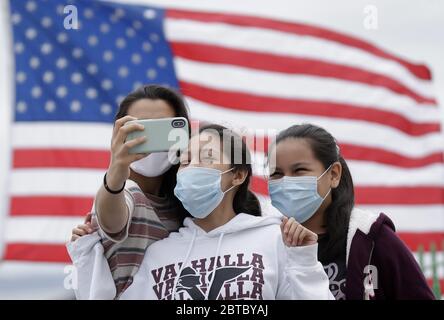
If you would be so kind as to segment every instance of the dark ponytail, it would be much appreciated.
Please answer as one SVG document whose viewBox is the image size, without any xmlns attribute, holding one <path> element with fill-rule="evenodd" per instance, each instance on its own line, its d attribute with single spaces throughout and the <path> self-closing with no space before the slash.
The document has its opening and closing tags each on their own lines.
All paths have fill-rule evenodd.
<svg viewBox="0 0 444 320">
<path fill-rule="evenodd" d="M 234 197 L 233 204 L 233 208 L 236 214 L 240 213 L 244 213 L 256 216 L 261 216 L 261 207 L 258 199 L 253 192 L 250 191 L 249 186 L 252 174 L 251 157 L 250 151 L 242 138 L 231 130 L 223 126 L 215 124 L 207 124 L 199 128 L 200 133 L 204 131 L 209 130 L 216 133 L 221 140 L 224 154 L 230 155 L 230 160 L 231 166 L 235 171 L 245 171 L 247 175 L 243 183 L 238 188 Z"/>
<path fill-rule="evenodd" d="M 351 212 L 354 206 L 354 189 L 352 177 L 350 171 L 346 162 L 341 155 L 340 150 L 333 136 L 323 128 L 310 124 L 304 124 L 302 125 L 294 125 L 283 131 L 276 137 L 276 144 L 286 139 L 293 138 L 306 139 L 310 146 L 315 156 L 323 165 L 325 170 L 335 162 L 340 162 L 342 169 L 342 173 L 339 185 L 331 191 L 332 201 L 325 211 L 325 220 L 328 237 L 326 246 L 320 249 L 318 255 L 321 262 L 326 262 L 331 260 L 341 254 L 341 251 L 345 252 L 348 228 Z"/>
</svg>

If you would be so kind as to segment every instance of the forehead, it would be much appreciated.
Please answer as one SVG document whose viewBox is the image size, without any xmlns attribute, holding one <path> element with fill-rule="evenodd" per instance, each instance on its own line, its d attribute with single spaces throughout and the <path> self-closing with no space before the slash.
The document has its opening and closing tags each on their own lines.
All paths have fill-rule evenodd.
<svg viewBox="0 0 444 320">
<path fill-rule="evenodd" d="M 276 163 L 292 161 L 290 162 L 303 161 L 312 161 L 316 160 L 312 149 L 308 139 L 300 138 L 287 138 L 277 144 L 272 153 L 275 152 L 276 158 Z"/>
<path fill-rule="evenodd" d="M 140 99 L 135 102 L 130 106 L 128 110 L 128 114 L 135 117 L 139 119 L 156 119 L 170 117 L 174 117 L 175 115 L 174 109 L 166 102 L 164 100 L 158 99 L 154 100 L 150 99 Z"/>
<path fill-rule="evenodd" d="M 193 136 L 190 140 L 191 147 L 192 146 L 199 146 L 199 149 L 210 149 L 214 152 L 215 151 L 219 152 L 221 150 L 222 144 L 221 140 L 218 134 L 217 133 L 213 133 L 206 131 L 200 133 Z"/>
</svg>

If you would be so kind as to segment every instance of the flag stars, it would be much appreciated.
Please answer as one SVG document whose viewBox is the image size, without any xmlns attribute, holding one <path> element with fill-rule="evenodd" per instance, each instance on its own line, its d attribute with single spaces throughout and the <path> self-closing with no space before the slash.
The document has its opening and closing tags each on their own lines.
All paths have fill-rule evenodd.
<svg viewBox="0 0 444 320">
<path fill-rule="evenodd" d="M 120 104 L 123 100 L 125 97 L 123 95 L 119 95 L 115 98 L 117 99 L 115 100 L 118 105 L 120 105 Z"/>
<path fill-rule="evenodd" d="M 150 20 L 155 18 L 156 16 L 156 11 L 152 9 L 148 9 L 146 10 L 145 10 L 143 14 L 144 18 Z"/>
<path fill-rule="evenodd" d="M 16 81 L 19 83 L 23 83 L 25 82 L 27 77 L 26 78 L 26 73 L 22 71 L 19 71 L 16 75 Z"/>
<path fill-rule="evenodd" d="M 92 35 L 88 37 L 88 44 L 91 46 L 96 46 L 98 42 L 98 38 L 94 35 Z"/>
<path fill-rule="evenodd" d="M 140 54 L 134 53 L 136 54 L 132 54 L 131 59 L 132 63 L 135 64 L 139 64 L 141 61 L 142 60 Z"/>
<path fill-rule="evenodd" d="M 24 49 L 24 47 L 23 43 L 19 42 L 17 42 L 14 46 L 14 51 L 18 54 L 19 54 L 23 53 Z"/>
<path fill-rule="evenodd" d="M 157 62 L 158 66 L 162 68 L 166 66 L 167 64 L 167 59 L 164 57 L 159 57 L 157 60 Z"/>
<path fill-rule="evenodd" d="M 127 27 L 126 32 L 127 37 L 130 37 L 131 38 L 135 36 L 135 30 L 132 28 L 128 28 Z"/>
<path fill-rule="evenodd" d="M 13 15 L 12 13 L 11 20 L 14 25 L 18 25 L 22 20 L 22 18 L 20 14 L 16 13 L 14 13 Z"/>
<path fill-rule="evenodd" d="M 49 43 L 44 43 L 43 45 L 42 43 L 41 50 L 42 54 L 47 55 L 51 53 L 52 49 L 52 45 Z"/>
<path fill-rule="evenodd" d="M 36 39 L 35 38 L 37 35 L 37 31 L 33 28 L 28 28 L 25 33 L 26 38 L 30 40 Z"/>
<path fill-rule="evenodd" d="M 66 68 L 66 67 L 68 63 L 66 59 L 64 58 L 59 58 L 58 60 L 57 58 L 56 64 L 57 68 L 62 69 Z"/>
<path fill-rule="evenodd" d="M 68 37 L 66 33 L 64 32 L 62 32 L 57 35 L 57 40 L 58 42 L 63 44 L 64 43 L 68 40 Z"/>
<path fill-rule="evenodd" d="M 84 17 L 88 19 L 90 19 L 94 17 L 94 13 L 93 10 L 89 9 L 91 8 L 86 8 L 83 13 Z"/>
<path fill-rule="evenodd" d="M 41 25 L 45 28 L 48 28 L 52 26 L 52 22 L 51 18 L 47 17 L 43 17 L 41 21 Z"/>
<path fill-rule="evenodd" d="M 71 80 L 74 84 L 78 84 L 82 82 L 83 78 L 81 73 L 77 72 L 76 72 L 71 75 Z"/>
<path fill-rule="evenodd" d="M 80 102 L 80 101 L 77 100 L 73 100 L 70 105 L 70 110 L 75 113 L 79 112 L 81 110 L 82 106 Z"/>
<path fill-rule="evenodd" d="M 63 98 L 67 95 L 68 91 L 66 87 L 64 86 L 59 86 L 56 90 L 56 94 L 59 98 Z"/>
<path fill-rule="evenodd" d="M 29 12 L 34 12 L 36 10 L 37 6 L 35 2 L 33 1 L 28 1 L 26 4 L 26 10 Z"/>
<path fill-rule="evenodd" d="M 31 91 L 31 96 L 36 99 L 37 98 L 39 98 L 41 96 L 42 92 L 41 88 L 38 86 L 34 86 Z"/>
<path fill-rule="evenodd" d="M 98 68 L 96 64 L 89 64 L 87 67 L 87 72 L 92 75 L 94 75 L 98 72 Z"/>
<path fill-rule="evenodd" d="M 32 56 L 29 62 L 31 68 L 36 69 L 40 66 L 40 62 L 39 58 L 34 56 L 33 58 Z"/>
<path fill-rule="evenodd" d="M 47 112 L 50 113 L 54 112 L 56 107 L 55 102 L 52 100 L 48 100 L 45 104 L 45 106 L 44 107 Z"/>
<path fill-rule="evenodd" d="M 94 99 L 96 98 L 98 94 L 96 89 L 92 88 L 88 88 L 86 91 L 86 96 L 90 99 Z"/>
<path fill-rule="evenodd" d="M 107 62 L 108 62 L 112 61 L 114 56 L 113 55 L 112 51 L 108 50 L 106 50 L 103 55 L 103 60 Z"/>
<path fill-rule="evenodd" d="M 59 5 L 56 7 L 56 11 L 58 15 L 63 15 L 64 13 L 64 5 Z"/>
<path fill-rule="evenodd" d="M 142 23 L 139 21 L 137 20 L 133 22 L 133 26 L 136 30 L 140 30 L 142 27 Z"/>
<path fill-rule="evenodd" d="M 110 27 L 107 23 L 103 23 L 99 26 L 101 27 L 99 28 L 101 33 L 105 34 L 109 32 L 110 31 Z"/>
<path fill-rule="evenodd" d="M 105 90 L 110 90 L 112 88 L 113 84 L 111 80 L 109 79 L 104 79 L 101 83 L 101 87 Z"/>
<path fill-rule="evenodd" d="M 141 82 L 135 82 L 133 85 L 133 90 L 135 90 L 139 88 L 143 85 Z"/>
<path fill-rule="evenodd" d="M 19 101 L 16 106 L 16 108 L 19 113 L 23 113 L 26 112 L 27 108 L 27 106 L 26 102 L 22 101 Z"/>
<path fill-rule="evenodd" d="M 83 55 L 83 50 L 80 48 L 74 48 L 72 52 L 72 55 L 73 57 L 78 59 L 82 57 Z"/>
<path fill-rule="evenodd" d="M 143 51 L 148 52 L 150 52 L 152 49 L 152 45 L 148 42 L 144 42 L 142 45 L 142 47 Z"/>
<path fill-rule="evenodd" d="M 151 68 L 147 70 L 147 76 L 150 80 L 154 80 L 152 79 L 156 78 L 157 74 L 157 71 L 154 69 Z"/>
<path fill-rule="evenodd" d="M 100 108 L 101 113 L 107 115 L 111 113 L 112 111 L 112 107 L 108 104 L 102 104 Z"/>
<path fill-rule="evenodd" d="M 116 8 L 114 12 L 114 15 L 118 18 L 123 18 L 125 15 L 125 11 L 121 8 Z"/>
<path fill-rule="evenodd" d="M 124 66 L 123 66 L 118 69 L 118 75 L 122 78 L 124 78 L 128 76 L 129 72 L 128 68 Z"/>
<path fill-rule="evenodd" d="M 121 49 L 125 48 L 126 44 L 126 43 L 125 39 L 121 38 L 117 38 L 116 42 L 116 46 L 120 49 Z"/>
<path fill-rule="evenodd" d="M 46 83 L 52 83 L 53 79 L 54 81 L 54 76 L 53 72 L 49 71 L 46 71 L 43 75 L 43 81 Z"/>
<path fill-rule="evenodd" d="M 149 35 L 151 41 L 154 42 L 158 42 L 160 38 L 158 34 L 156 33 L 151 33 L 150 36 Z"/>
</svg>

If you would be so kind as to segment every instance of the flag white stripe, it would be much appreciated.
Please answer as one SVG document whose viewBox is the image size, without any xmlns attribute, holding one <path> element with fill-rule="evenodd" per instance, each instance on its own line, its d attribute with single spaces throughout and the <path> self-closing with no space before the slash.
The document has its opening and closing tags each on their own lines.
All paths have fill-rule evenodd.
<svg viewBox="0 0 444 320">
<path fill-rule="evenodd" d="M 233 128 L 257 130 L 257 137 L 263 132 L 267 133 L 276 132 L 292 125 L 305 122 L 313 123 L 324 127 L 332 132 L 339 142 L 381 148 L 398 153 L 405 156 L 420 157 L 444 150 L 444 141 L 442 133 L 435 133 L 420 137 L 410 137 L 387 127 L 355 120 L 339 120 L 332 121 L 327 117 L 265 113 L 253 113 L 244 111 L 230 110 L 207 104 L 192 98 L 186 97 L 195 119 L 221 123 Z M 108 124 L 90 123 L 86 124 L 76 123 L 31 123 L 15 123 L 12 127 L 12 144 L 14 148 L 72 148 L 109 150 L 112 132 L 112 125 Z M 220 119 L 235 119 L 230 122 Z"/>
<path fill-rule="evenodd" d="M 444 205 L 408 205 L 403 206 L 399 205 L 358 205 L 359 208 L 378 213 L 383 212 L 392 219 L 398 231 L 425 232 L 443 232 L 444 228 Z"/>
<path fill-rule="evenodd" d="M 109 150 L 112 133 L 112 124 L 71 122 L 15 122 L 12 127 L 12 146 L 15 148 L 69 148 L 92 149 L 104 149 Z"/>
<path fill-rule="evenodd" d="M 72 229 L 83 222 L 83 217 L 78 217 L 74 218 L 70 217 L 54 217 L 51 216 L 47 217 L 12 217 L 7 220 L 7 226 L 5 236 L 5 241 L 11 243 L 15 242 L 26 243 L 44 243 L 59 244 L 66 243 L 70 238 Z"/>
<path fill-rule="evenodd" d="M 284 32 L 256 27 L 243 27 L 220 23 L 210 23 L 181 19 L 167 18 L 165 25 L 166 37 L 171 41 L 178 41 L 198 43 L 213 45 L 256 52 L 260 52 L 293 57 L 315 59 L 322 61 L 358 68 L 374 73 L 379 73 L 395 79 L 417 93 L 430 98 L 434 96 L 433 90 L 430 81 L 416 78 L 411 73 L 396 62 L 378 57 L 367 52 L 351 47 L 330 41 L 308 36 L 301 36 Z M 228 33 L 231 37 L 225 37 Z"/>
<path fill-rule="evenodd" d="M 400 186 L 404 187 L 425 186 L 431 186 L 444 187 L 444 164 L 435 164 L 417 168 L 401 168 L 389 165 L 366 161 L 348 159 L 347 163 L 350 169 L 355 185 L 364 186 Z M 261 177 L 266 177 L 268 174 L 268 170 L 265 155 L 260 152 L 252 154 L 253 168 L 254 174 Z"/>
<path fill-rule="evenodd" d="M 16 169 L 11 173 L 10 182 L 10 196 L 32 196 L 39 195 L 68 196 L 94 196 L 102 183 L 105 170 L 73 169 L 66 168 L 56 169 L 51 168 L 49 169 Z"/>
<path fill-rule="evenodd" d="M 203 86 L 215 89 L 247 93 L 278 98 L 299 99 L 314 101 L 323 101 L 368 107 L 397 113 L 414 122 L 438 122 L 440 111 L 437 107 L 419 105 L 409 97 L 397 94 L 387 89 L 350 81 L 306 75 L 291 74 L 249 69 L 236 66 L 199 62 L 181 58 L 175 58 L 174 61 L 179 79 Z"/>
<path fill-rule="evenodd" d="M 389 127 L 362 121 L 343 119 L 333 119 L 326 117 L 286 114 L 270 113 L 255 113 L 224 108 L 205 103 L 190 97 L 186 97 L 194 119 L 214 122 L 228 125 L 239 128 L 265 130 L 270 129 L 281 130 L 295 124 L 308 123 L 312 123 L 322 127 L 329 131 L 340 143 L 345 143 L 370 147 L 380 148 L 406 156 L 413 157 L 422 157 L 437 152 L 443 152 L 444 148 L 444 138 L 442 133 L 434 133 L 419 137 L 412 137 Z"/>
<path fill-rule="evenodd" d="M 16 169 L 12 171 L 10 179 L 10 195 L 15 196 L 38 195 L 59 195 L 82 196 L 94 196 L 101 184 L 105 169 L 99 170 L 62 168 L 58 169 Z M 398 169 L 383 165 L 361 163 L 358 161 L 348 161 L 352 173 L 355 186 L 367 186 L 416 187 L 427 186 L 443 187 L 444 183 L 443 174 L 439 175 L 433 176 L 433 170 L 443 171 L 442 166 L 439 170 L 430 168 L 420 169 Z M 254 166 L 255 175 L 263 178 L 267 177 L 262 172 L 258 172 L 262 166 L 255 163 Z"/>
</svg>

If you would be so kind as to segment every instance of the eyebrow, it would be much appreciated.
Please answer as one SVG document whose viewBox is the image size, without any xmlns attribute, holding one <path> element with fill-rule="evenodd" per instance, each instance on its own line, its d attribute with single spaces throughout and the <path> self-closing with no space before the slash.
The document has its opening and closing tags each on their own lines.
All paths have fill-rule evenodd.
<svg viewBox="0 0 444 320">
<path fill-rule="evenodd" d="M 292 170 L 293 169 L 305 166 L 309 166 L 309 163 L 307 162 L 298 162 L 300 163 L 295 163 L 291 165 Z"/>
</svg>

